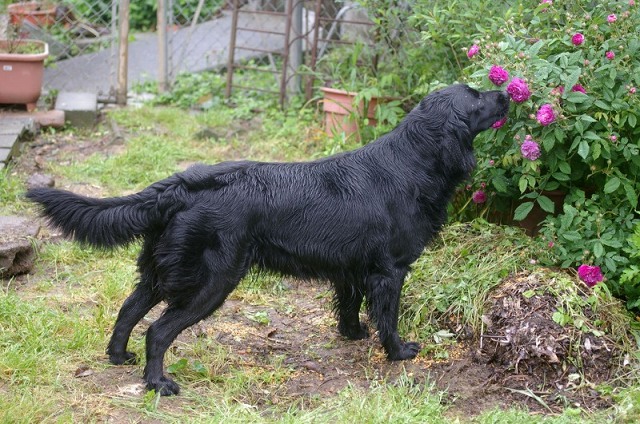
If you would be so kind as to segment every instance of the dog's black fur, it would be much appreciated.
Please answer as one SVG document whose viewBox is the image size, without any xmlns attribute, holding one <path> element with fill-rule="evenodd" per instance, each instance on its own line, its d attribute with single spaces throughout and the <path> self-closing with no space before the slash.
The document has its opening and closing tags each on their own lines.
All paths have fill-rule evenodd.
<svg viewBox="0 0 640 424">
<path fill-rule="evenodd" d="M 28 191 L 27 197 L 43 206 L 43 213 L 51 223 L 79 242 L 106 248 L 144 239 L 137 266 L 141 275 L 139 284 L 122 306 L 107 351 L 113 364 L 134 363 L 137 357 L 125 349 L 133 327 L 155 305 L 164 300 L 169 304 L 162 316 L 149 327 L 146 336 L 146 363 L 144 374 L 147 387 L 165 395 L 178 394 L 179 385 L 163 375 L 163 355 L 180 332 L 213 313 L 253 265 L 299 277 L 329 280 L 334 286 L 339 333 L 353 340 L 368 337 L 367 329 L 358 319 L 363 298 L 389 360 L 413 359 L 419 351 L 418 343 L 401 341 L 397 331 L 399 300 L 404 279 L 411 265 L 445 222 L 447 205 L 457 185 L 467 177 L 475 166 L 472 139 L 508 113 L 509 98 L 501 91 L 478 92 L 464 85 L 454 85 L 428 95 L 393 131 L 360 149 L 311 162 L 293 163 L 228 162 L 213 165 L 197 165 L 154 184 L 139 193 L 120 198 L 94 199 L 47 187 Z"/>
</svg>

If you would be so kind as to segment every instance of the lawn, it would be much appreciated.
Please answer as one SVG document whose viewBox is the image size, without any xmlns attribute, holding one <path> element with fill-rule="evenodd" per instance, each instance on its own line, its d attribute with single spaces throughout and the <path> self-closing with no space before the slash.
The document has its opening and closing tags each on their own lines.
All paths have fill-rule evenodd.
<svg viewBox="0 0 640 424">
<path fill-rule="evenodd" d="M 401 333 L 424 347 L 416 360 L 388 363 L 375 336 L 363 341 L 349 341 L 339 336 L 331 306 L 332 293 L 324 282 L 295 280 L 285 276 L 252 272 L 217 313 L 182 334 L 166 355 L 167 370 L 182 388 L 180 396 L 167 398 L 145 391 L 141 383 L 142 365 L 111 366 L 104 351 L 119 307 L 135 285 L 138 244 L 107 252 L 77 246 L 44 225 L 39 236 L 37 261 L 33 272 L 3 281 L 0 296 L 0 421 L 5 422 L 260 422 L 519 422 L 633 422 L 640 419 L 640 385 L 637 380 L 638 346 L 633 334 L 632 318 L 602 284 L 589 290 L 575 275 L 539 266 L 546 258 L 545 244 L 513 227 L 500 227 L 480 220 L 462 223 L 451 222 L 416 263 L 406 283 L 402 302 Z M 324 136 L 314 109 L 285 112 L 252 104 L 195 113 L 176 108 L 147 106 L 108 112 L 93 130 L 45 131 L 27 145 L 15 163 L 0 175 L 0 214 L 37 217 L 37 211 L 22 198 L 27 179 L 36 172 L 52 175 L 58 187 L 93 196 L 112 196 L 132 193 L 195 162 L 214 162 L 247 158 L 270 161 L 306 160 L 357 147 L 353 141 Z M 143 358 L 145 329 L 161 312 L 161 306 L 152 310 L 134 331 L 129 348 Z"/>
</svg>

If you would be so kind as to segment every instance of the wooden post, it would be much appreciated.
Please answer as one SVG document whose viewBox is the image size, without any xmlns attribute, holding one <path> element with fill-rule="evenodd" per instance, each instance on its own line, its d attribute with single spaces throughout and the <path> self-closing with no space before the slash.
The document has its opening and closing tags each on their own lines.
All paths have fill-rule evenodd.
<svg viewBox="0 0 640 424">
<path fill-rule="evenodd" d="M 226 73 L 227 71 L 227 77 L 225 95 L 227 99 L 231 96 L 232 90 L 233 76 L 235 55 L 236 41 L 236 36 L 238 21 L 238 17 L 239 9 L 240 5 L 238 0 L 233 0 L 233 9 L 231 30 L 229 48 L 229 50 Z"/>
<path fill-rule="evenodd" d="M 129 0 L 120 0 L 119 19 L 120 28 L 119 31 L 119 50 L 118 73 L 118 84 L 116 96 L 116 103 L 123 106 L 126 105 L 127 100 L 128 84 L 127 76 L 128 70 L 128 47 L 129 25 L 129 18 L 130 14 L 129 5 L 130 4 Z"/>
<path fill-rule="evenodd" d="M 158 91 L 161 93 L 165 92 L 168 88 L 168 76 L 167 31 L 167 23 L 166 0 L 157 0 L 157 26 L 158 48 Z"/>
<path fill-rule="evenodd" d="M 287 87 L 288 94 L 295 95 L 301 91 L 301 78 L 299 73 L 299 68 L 302 64 L 303 58 L 303 4 L 301 0 L 296 0 L 293 5 L 293 10 L 288 12 L 292 15 L 291 30 L 293 33 L 293 39 L 288 47 L 290 54 L 289 64 L 291 71 L 291 77 L 288 78 Z"/>
</svg>

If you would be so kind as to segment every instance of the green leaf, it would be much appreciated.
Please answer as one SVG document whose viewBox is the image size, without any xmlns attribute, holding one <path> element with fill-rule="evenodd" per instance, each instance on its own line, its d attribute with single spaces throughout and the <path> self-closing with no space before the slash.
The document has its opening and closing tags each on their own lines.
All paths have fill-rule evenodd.
<svg viewBox="0 0 640 424">
<path fill-rule="evenodd" d="M 556 172 L 552 174 L 552 177 L 558 181 L 569 181 L 570 179 L 570 178 L 567 174 L 560 172 Z"/>
<path fill-rule="evenodd" d="M 599 158 L 601 154 L 602 147 L 600 143 L 594 143 L 592 146 L 592 157 L 594 160 Z"/>
<path fill-rule="evenodd" d="M 625 183 L 624 186 L 626 196 L 630 203 L 630 204 L 635 205 L 638 203 L 638 196 L 636 192 L 631 184 Z"/>
<path fill-rule="evenodd" d="M 565 92 L 570 93 L 573 86 L 577 83 L 581 73 L 581 69 L 577 68 L 566 78 L 565 83 Z"/>
<path fill-rule="evenodd" d="M 184 369 L 188 364 L 188 363 L 187 359 L 183 358 L 172 364 L 167 367 L 167 372 L 173 374 L 174 374 Z"/>
<path fill-rule="evenodd" d="M 579 118 L 581 121 L 593 123 L 593 122 L 597 122 L 597 120 L 590 116 L 585 114 L 586 115 L 581 115 Z"/>
<path fill-rule="evenodd" d="M 547 197 L 547 196 L 542 195 L 537 198 L 537 202 L 541 208 L 545 211 L 549 213 L 553 213 L 555 209 L 555 206 L 552 200 Z"/>
<path fill-rule="evenodd" d="M 515 209 L 514 214 L 514 220 L 519 221 L 521 221 L 527 217 L 527 216 L 533 208 L 534 204 L 533 202 L 524 202 L 521 204 Z"/>
<path fill-rule="evenodd" d="M 604 254 L 604 248 L 601 242 L 599 242 L 599 241 L 595 243 L 593 248 L 593 252 L 596 258 L 599 258 L 603 256 Z"/>
<path fill-rule="evenodd" d="M 628 116 L 628 121 L 629 125 L 633 128 L 635 128 L 637 121 L 636 115 L 630 114 Z"/>
<path fill-rule="evenodd" d="M 584 138 L 588 139 L 589 140 L 601 140 L 601 137 L 596 134 L 596 133 L 592 131 L 588 131 L 584 134 Z"/>
<path fill-rule="evenodd" d="M 565 162 L 559 162 L 558 165 L 558 169 L 565 174 L 570 175 L 571 173 L 571 167 L 569 163 Z"/>
<path fill-rule="evenodd" d="M 522 175 L 519 181 L 519 188 L 521 193 L 523 193 L 526 191 L 528 184 L 528 180 L 525 175 Z"/>
<path fill-rule="evenodd" d="M 611 177 L 607 182 L 604 187 L 604 192 L 608 194 L 613 192 L 616 191 L 619 187 L 621 183 L 620 179 L 617 177 Z"/>
<path fill-rule="evenodd" d="M 569 102 L 579 104 L 579 103 L 583 103 L 589 100 L 589 96 L 581 92 L 569 92 L 565 97 L 565 99 Z"/>
<path fill-rule="evenodd" d="M 579 144 L 578 149 L 578 155 L 582 157 L 584 159 L 586 159 L 589 153 L 589 145 L 586 140 L 582 140 Z"/>
<path fill-rule="evenodd" d="M 497 192 L 504 193 L 506 193 L 508 189 L 507 184 L 507 179 L 503 175 L 499 175 L 492 179 L 492 183 Z"/>
<path fill-rule="evenodd" d="M 582 238 L 581 234 L 576 231 L 567 231 L 563 233 L 560 236 L 566 240 L 571 241 L 575 241 L 582 240 Z"/>
</svg>

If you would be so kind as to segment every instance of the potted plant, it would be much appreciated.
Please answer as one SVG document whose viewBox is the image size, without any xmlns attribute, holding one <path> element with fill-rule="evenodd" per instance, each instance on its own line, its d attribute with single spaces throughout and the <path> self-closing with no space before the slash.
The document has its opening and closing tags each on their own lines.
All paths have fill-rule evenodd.
<svg viewBox="0 0 640 424">
<path fill-rule="evenodd" d="M 34 111 L 36 103 L 41 94 L 45 60 L 48 56 L 48 43 L 39 40 L 21 39 L 0 39 L 0 88 L 0 104 L 25 104 L 28 111 Z"/>
<path fill-rule="evenodd" d="M 34 25 L 42 27 L 49 27 L 56 23 L 56 7 L 53 3 L 36 1 L 32 1 L 30 2 L 21 2 L 8 5 L 7 9 L 9 16 L 11 25 L 21 25 L 23 21 L 27 21 Z"/>
<path fill-rule="evenodd" d="M 377 78 L 377 67 L 375 63 L 375 58 L 370 57 L 372 53 L 364 50 L 364 45 L 360 43 L 349 46 L 350 52 L 343 49 L 337 49 L 323 57 L 319 63 L 321 75 L 328 75 L 324 80 L 324 84 L 321 88 L 325 131 L 329 135 L 343 133 L 347 136 L 353 136 L 360 141 L 364 127 L 374 127 L 381 121 L 387 122 L 391 125 L 395 125 L 404 112 L 401 108 L 399 98 L 388 96 L 382 94 L 388 84 L 384 80 Z"/>
</svg>

